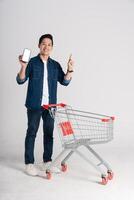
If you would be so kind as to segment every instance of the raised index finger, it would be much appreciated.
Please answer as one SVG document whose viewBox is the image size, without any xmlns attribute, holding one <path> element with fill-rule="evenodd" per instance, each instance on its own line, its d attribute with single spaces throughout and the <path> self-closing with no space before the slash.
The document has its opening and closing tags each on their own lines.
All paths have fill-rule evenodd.
<svg viewBox="0 0 134 200">
<path fill-rule="evenodd" d="M 72 54 L 70 54 L 69 59 L 70 61 L 72 58 Z"/>
</svg>

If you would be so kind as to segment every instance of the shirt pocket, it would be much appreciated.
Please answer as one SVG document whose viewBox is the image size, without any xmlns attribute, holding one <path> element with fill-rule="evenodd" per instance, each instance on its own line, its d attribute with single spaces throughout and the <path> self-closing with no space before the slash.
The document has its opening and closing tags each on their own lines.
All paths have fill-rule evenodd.
<svg viewBox="0 0 134 200">
<path fill-rule="evenodd" d="M 41 77 L 41 71 L 37 69 L 33 69 L 32 78 L 35 79 L 40 79 Z"/>
</svg>

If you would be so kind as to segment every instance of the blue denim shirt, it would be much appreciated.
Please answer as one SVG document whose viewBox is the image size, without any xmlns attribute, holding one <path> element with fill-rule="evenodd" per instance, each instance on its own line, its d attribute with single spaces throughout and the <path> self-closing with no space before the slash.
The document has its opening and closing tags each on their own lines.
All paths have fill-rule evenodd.
<svg viewBox="0 0 134 200">
<path fill-rule="evenodd" d="M 31 58 L 26 69 L 26 75 L 25 79 L 21 80 L 19 77 L 19 73 L 16 78 L 18 84 L 22 84 L 26 82 L 27 78 L 29 80 L 28 84 L 27 95 L 26 99 L 25 106 L 30 109 L 40 109 L 41 107 L 42 98 L 43 92 L 43 88 L 44 68 L 44 64 L 41 59 L 39 54 L 35 57 Z M 70 80 L 68 80 L 64 79 L 65 74 L 62 69 L 59 63 L 49 57 L 47 62 L 48 80 L 49 101 L 49 104 L 56 104 L 57 102 L 57 82 L 58 82 L 63 85 L 66 86 L 70 83 Z"/>
</svg>

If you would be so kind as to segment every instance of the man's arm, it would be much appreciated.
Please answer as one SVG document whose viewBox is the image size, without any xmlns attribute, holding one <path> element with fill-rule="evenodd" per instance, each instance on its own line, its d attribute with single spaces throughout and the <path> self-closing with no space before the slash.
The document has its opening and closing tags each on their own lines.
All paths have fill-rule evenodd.
<svg viewBox="0 0 134 200">
<path fill-rule="evenodd" d="M 62 70 L 61 66 L 59 66 L 60 68 L 60 72 L 59 75 L 60 73 L 59 82 L 63 85 L 68 85 L 70 82 L 72 78 L 72 74 L 73 70 L 74 62 L 72 59 L 72 55 L 70 55 L 67 65 L 67 71 L 65 75 L 64 72 Z"/>
<path fill-rule="evenodd" d="M 71 54 L 68 61 L 67 66 L 67 72 L 64 78 L 67 80 L 71 80 L 72 76 L 73 69 L 74 65 L 74 61 L 72 59 L 72 54 Z"/>
<path fill-rule="evenodd" d="M 21 67 L 21 68 L 18 74 L 17 75 L 16 80 L 18 84 L 22 84 L 26 81 L 29 76 L 30 70 L 30 62 L 28 63 L 23 62 L 22 60 L 22 56 L 19 56 L 19 60 Z"/>
</svg>

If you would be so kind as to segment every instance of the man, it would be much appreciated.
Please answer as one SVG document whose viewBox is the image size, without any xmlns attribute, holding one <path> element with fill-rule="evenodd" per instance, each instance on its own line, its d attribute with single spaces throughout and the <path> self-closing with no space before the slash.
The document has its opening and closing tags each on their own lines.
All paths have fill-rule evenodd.
<svg viewBox="0 0 134 200">
<path fill-rule="evenodd" d="M 36 57 L 31 58 L 28 63 L 22 62 L 22 56 L 19 56 L 19 60 L 21 67 L 16 79 L 18 84 L 23 84 L 28 78 L 29 80 L 28 85 L 27 96 L 25 105 L 27 109 L 28 125 L 25 141 L 25 162 L 26 166 L 25 170 L 28 175 L 37 176 L 37 170 L 34 164 L 34 147 L 36 135 L 38 130 L 41 116 L 43 120 L 43 144 L 44 148 L 43 157 L 43 166 L 44 170 L 50 165 L 52 160 L 53 146 L 53 140 L 54 120 L 50 115 L 48 110 L 43 110 L 42 105 L 52 104 L 56 104 L 57 98 L 57 82 L 65 86 L 69 84 L 72 77 L 73 67 L 73 61 L 70 55 L 70 57 L 67 66 L 67 70 L 66 75 L 63 71 L 59 63 L 49 57 L 53 48 L 53 37 L 49 34 L 45 34 L 40 37 L 38 45 L 40 52 Z M 59 172 L 59 169 L 53 166 L 52 171 L 55 172 Z"/>
</svg>

